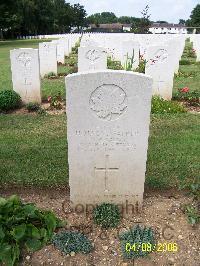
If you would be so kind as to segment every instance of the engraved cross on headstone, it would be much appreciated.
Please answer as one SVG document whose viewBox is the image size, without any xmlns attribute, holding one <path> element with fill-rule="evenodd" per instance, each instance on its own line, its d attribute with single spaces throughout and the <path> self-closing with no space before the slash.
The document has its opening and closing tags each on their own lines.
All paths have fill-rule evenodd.
<svg viewBox="0 0 200 266">
<path fill-rule="evenodd" d="M 30 64 L 31 58 L 28 53 L 22 52 L 24 53 L 21 53 L 18 57 L 19 62 L 21 62 L 21 64 L 25 67 Z"/>
<path fill-rule="evenodd" d="M 157 89 L 158 87 L 158 92 L 160 92 L 161 86 L 165 81 L 163 81 L 160 77 L 160 75 L 157 81 L 157 87 L 158 85 Z"/>
<path fill-rule="evenodd" d="M 120 169 L 116 167 L 109 167 L 109 155 L 106 155 L 105 160 L 105 167 L 95 167 L 95 172 L 100 171 L 104 172 L 105 186 L 105 192 L 108 192 L 109 191 L 108 186 L 108 182 L 109 172 L 113 171 L 117 171 Z"/>
</svg>

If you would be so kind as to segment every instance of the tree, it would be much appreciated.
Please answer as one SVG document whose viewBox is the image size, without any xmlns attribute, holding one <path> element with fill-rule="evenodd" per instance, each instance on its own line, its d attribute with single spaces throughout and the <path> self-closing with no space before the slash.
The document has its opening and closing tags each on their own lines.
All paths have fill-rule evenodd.
<svg viewBox="0 0 200 266">
<path fill-rule="evenodd" d="M 79 4 L 74 4 L 73 9 L 73 26 L 75 26 L 79 29 L 78 30 L 86 25 L 86 16 L 87 14 L 84 8 L 85 7 Z"/>
<path fill-rule="evenodd" d="M 86 18 L 86 12 L 84 9 L 84 7 L 78 4 L 72 6 L 64 0 L 0 0 L 0 38 L 12 38 L 16 37 L 20 35 L 34 35 L 43 34 L 62 33 L 69 32 L 71 27 L 74 26 L 80 27 L 85 25 Z"/>
<path fill-rule="evenodd" d="M 92 15 L 87 18 L 89 24 L 97 24 L 95 25 L 103 24 L 114 23 L 118 22 L 118 18 L 116 16 L 113 12 L 103 12 L 101 13 L 96 13 Z"/>
<path fill-rule="evenodd" d="M 156 23 L 164 24 L 165 23 L 169 23 L 166 21 L 162 21 L 158 20 L 160 21 L 156 21 Z"/>
<path fill-rule="evenodd" d="M 11 35 L 13 36 L 13 31 L 14 33 L 15 29 L 19 28 L 21 21 L 22 18 L 21 17 L 18 11 L 20 10 L 18 8 L 19 2 L 18 0 L 14 1 L 10 0 L 1 0 L 0 5 L 0 25 L 1 39 L 3 39 L 4 35 L 6 36 L 10 34 Z"/>
<path fill-rule="evenodd" d="M 200 4 L 197 4 L 197 5 L 193 10 L 190 16 L 190 19 L 186 21 L 186 25 L 192 27 L 200 27 Z M 199 33 L 200 31 L 200 29 L 197 29 L 197 33 Z"/>
<path fill-rule="evenodd" d="M 185 25 L 186 21 L 187 20 L 181 19 L 179 19 L 179 24 L 181 25 Z"/>
<path fill-rule="evenodd" d="M 149 11 L 149 6 L 147 5 L 141 13 L 142 14 L 142 18 L 137 21 L 135 22 L 137 23 L 133 23 L 132 28 L 132 30 L 133 32 L 142 34 L 149 33 L 149 28 L 151 24 L 151 21 L 149 20 L 150 16 Z"/>
</svg>

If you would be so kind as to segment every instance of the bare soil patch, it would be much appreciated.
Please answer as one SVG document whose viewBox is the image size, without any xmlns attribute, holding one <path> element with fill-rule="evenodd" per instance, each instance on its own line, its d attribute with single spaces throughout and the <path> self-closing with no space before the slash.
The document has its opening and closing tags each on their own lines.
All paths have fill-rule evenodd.
<svg viewBox="0 0 200 266">
<path fill-rule="evenodd" d="M 200 259 L 200 230 L 199 226 L 193 227 L 188 224 L 186 215 L 183 212 L 182 205 L 192 201 L 185 193 L 179 193 L 174 190 L 164 192 L 158 191 L 146 191 L 144 201 L 142 213 L 135 214 L 131 217 L 127 218 L 123 218 L 119 227 L 115 229 L 103 230 L 93 224 L 91 216 L 86 216 L 73 211 L 71 212 L 69 200 L 69 189 L 67 188 L 51 188 L 45 189 L 23 188 L 7 188 L 1 189 L 1 196 L 6 197 L 13 194 L 17 194 L 26 202 L 34 202 L 39 207 L 43 209 L 50 209 L 56 213 L 61 219 L 67 220 L 66 230 L 78 230 L 87 235 L 94 244 L 94 251 L 87 255 L 78 254 L 74 256 L 68 256 L 64 255 L 52 245 L 46 246 L 41 250 L 32 254 L 24 254 L 21 265 L 31 265 L 35 266 L 44 265 L 84 266 L 101 265 L 111 266 L 120 265 L 124 266 L 135 265 L 147 266 L 154 265 L 198 266 Z M 148 258 L 131 261 L 124 260 L 122 256 L 118 234 L 128 229 L 138 223 L 147 226 L 151 226 L 156 233 L 157 241 L 162 244 L 167 243 L 176 243 L 178 246 L 178 252 L 152 252 Z"/>
</svg>

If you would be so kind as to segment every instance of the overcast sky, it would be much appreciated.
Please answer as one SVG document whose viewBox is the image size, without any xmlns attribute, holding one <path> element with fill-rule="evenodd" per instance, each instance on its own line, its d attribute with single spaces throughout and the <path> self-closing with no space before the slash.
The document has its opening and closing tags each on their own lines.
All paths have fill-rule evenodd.
<svg viewBox="0 0 200 266">
<path fill-rule="evenodd" d="M 88 15 L 107 11 L 110 12 L 114 12 L 118 16 L 128 16 L 141 17 L 141 12 L 148 3 L 150 9 L 149 13 L 151 14 L 151 20 L 155 21 L 162 20 L 170 22 L 175 23 L 179 22 L 179 19 L 188 19 L 193 9 L 200 1 L 198 0 L 68 0 L 71 4 L 78 3 L 84 5 Z"/>
</svg>

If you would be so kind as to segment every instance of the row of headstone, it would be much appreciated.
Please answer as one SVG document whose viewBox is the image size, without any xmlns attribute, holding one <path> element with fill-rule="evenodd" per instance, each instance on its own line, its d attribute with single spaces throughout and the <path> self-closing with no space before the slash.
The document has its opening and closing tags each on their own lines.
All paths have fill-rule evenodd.
<svg viewBox="0 0 200 266">
<path fill-rule="evenodd" d="M 145 73 L 153 77 L 153 94 L 160 96 L 165 99 L 170 100 L 172 96 L 173 83 L 174 73 L 178 73 L 179 67 L 179 61 L 181 58 L 184 48 L 186 36 L 184 35 L 173 36 L 155 35 L 146 35 L 124 34 L 100 34 L 96 35 L 86 34 L 82 36 L 81 44 L 81 48 L 79 48 L 79 71 L 95 70 L 101 70 L 106 69 L 105 57 L 105 53 L 113 59 L 121 61 L 122 66 L 126 69 L 136 69 L 139 64 L 139 56 L 142 56 L 146 63 Z"/>
<path fill-rule="evenodd" d="M 25 48 L 15 49 L 10 51 L 11 68 L 12 76 L 13 89 L 20 95 L 23 102 L 25 103 L 34 102 L 41 103 L 41 91 L 40 78 L 44 76 L 49 73 L 53 73 L 57 74 L 57 63 L 65 64 L 65 56 L 69 55 L 72 48 L 78 40 L 76 35 L 74 35 L 74 38 L 68 38 L 56 40 L 55 41 L 39 43 L 39 49 Z"/>
</svg>

